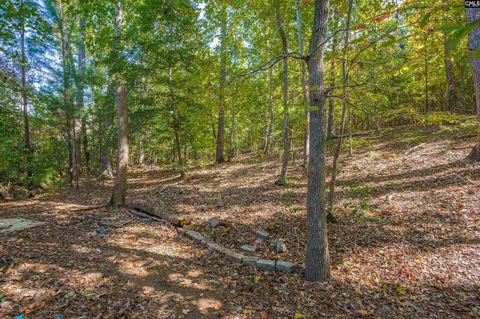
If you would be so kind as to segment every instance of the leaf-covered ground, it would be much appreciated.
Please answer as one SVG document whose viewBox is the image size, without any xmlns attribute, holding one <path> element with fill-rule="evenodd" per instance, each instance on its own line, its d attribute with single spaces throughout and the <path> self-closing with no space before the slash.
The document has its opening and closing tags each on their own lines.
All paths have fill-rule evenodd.
<svg viewBox="0 0 480 319">
<path fill-rule="evenodd" d="M 467 132 L 439 128 L 411 129 L 384 131 L 377 135 L 355 140 L 354 158 L 342 156 L 335 207 L 338 223 L 329 225 L 329 238 L 334 280 L 327 284 L 307 283 L 298 275 L 264 272 L 235 265 L 177 235 L 176 231 L 160 223 L 133 216 L 128 210 L 110 211 L 106 209 L 72 212 L 67 209 L 106 202 L 111 186 L 109 182 L 86 181 L 79 193 L 68 191 L 57 194 L 42 195 L 30 200 L 0 204 L 0 218 L 20 217 L 46 222 L 43 226 L 14 233 L 0 233 L 0 318 L 9 318 L 22 313 L 28 318 L 52 318 L 56 315 L 66 318 L 260 318 L 266 314 L 269 318 L 480 318 L 480 167 L 463 161 L 474 142 Z M 244 244 L 255 244 L 255 230 L 265 229 L 274 237 L 286 240 L 288 252 L 277 255 L 270 253 L 266 244 L 258 244 L 258 255 L 302 263 L 305 246 L 305 205 L 306 178 L 300 159 L 290 165 L 288 187 L 274 186 L 280 164 L 278 159 L 261 160 L 254 157 L 243 157 L 233 162 L 192 170 L 185 181 L 174 171 L 149 169 L 135 170 L 131 174 L 128 201 L 141 200 L 169 206 L 193 220 L 191 227 L 208 235 L 220 243 L 235 249 Z M 220 218 L 223 225 L 212 230 L 205 223 L 213 216 Z M 105 223 L 119 222 L 117 226 L 107 226 L 109 233 L 97 233 L 95 229 Z"/>
</svg>

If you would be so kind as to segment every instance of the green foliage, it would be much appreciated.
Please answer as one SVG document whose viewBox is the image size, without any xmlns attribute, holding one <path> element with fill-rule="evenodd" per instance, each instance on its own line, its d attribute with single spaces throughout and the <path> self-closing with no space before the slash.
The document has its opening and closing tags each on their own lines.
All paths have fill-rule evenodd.
<svg viewBox="0 0 480 319">
<path fill-rule="evenodd" d="M 367 197 L 373 195 L 374 191 L 371 187 L 347 187 L 346 189 L 345 187 L 345 192 L 353 198 L 360 198 Z"/>
</svg>

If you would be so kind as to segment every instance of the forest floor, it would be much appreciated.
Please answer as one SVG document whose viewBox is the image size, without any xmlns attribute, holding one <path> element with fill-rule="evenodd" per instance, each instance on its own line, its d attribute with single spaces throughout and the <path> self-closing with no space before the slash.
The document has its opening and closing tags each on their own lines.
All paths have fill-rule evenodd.
<svg viewBox="0 0 480 319">
<path fill-rule="evenodd" d="M 174 229 L 157 222 L 133 216 L 128 210 L 109 211 L 105 208 L 71 213 L 65 209 L 107 202 L 112 182 L 84 181 L 80 192 L 66 190 L 60 193 L 40 195 L 32 199 L 0 204 L 0 218 L 25 218 L 46 223 L 42 226 L 12 233 L 0 233 L 0 318 L 9 318 L 22 313 L 29 318 L 136 318 L 262 318 L 319 318 L 480 318 L 480 166 L 463 161 L 475 142 L 471 132 L 449 128 L 410 128 L 383 131 L 368 138 L 355 139 L 354 157 L 342 155 L 335 206 L 338 223 L 328 225 L 333 278 L 329 284 L 307 283 L 300 275 L 261 271 L 236 265 L 178 235 Z M 185 181 L 173 170 L 134 169 L 130 175 L 128 202 L 140 200 L 168 206 L 192 219 L 192 228 L 208 235 L 221 244 L 237 249 L 244 244 L 255 244 L 255 230 L 266 229 L 273 238 L 284 238 L 288 253 L 273 255 L 265 244 L 259 245 L 257 255 L 303 263 L 305 247 L 306 176 L 300 160 L 291 163 L 287 188 L 274 185 L 280 166 L 279 158 L 268 160 L 245 156 L 232 162 L 191 170 Z M 107 220 L 120 222 L 118 227 L 111 226 L 107 234 L 98 234 L 95 229 Z M 216 216 L 225 224 L 213 229 L 207 227 L 207 219 Z"/>
</svg>

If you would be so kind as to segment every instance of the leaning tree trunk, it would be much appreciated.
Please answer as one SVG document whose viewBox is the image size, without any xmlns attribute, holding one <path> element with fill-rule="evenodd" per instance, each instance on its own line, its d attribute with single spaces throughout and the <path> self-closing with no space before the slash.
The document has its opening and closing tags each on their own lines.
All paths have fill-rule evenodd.
<svg viewBox="0 0 480 319">
<path fill-rule="evenodd" d="M 218 120 L 218 124 L 216 138 L 216 161 L 219 165 L 225 161 L 224 154 L 225 132 L 225 93 L 226 71 L 225 66 L 226 62 L 225 51 L 226 42 L 227 22 L 227 15 L 226 8 L 227 7 L 223 6 L 222 11 L 221 33 L 220 46 L 220 76 L 219 99 Z"/>
<path fill-rule="evenodd" d="M 323 58 L 327 29 L 329 0 L 315 0 L 314 20 L 310 44 L 308 64 L 309 74 L 310 124 L 310 148 L 308 172 L 307 203 L 307 244 L 305 262 L 305 276 L 308 281 L 327 281 L 331 279 L 330 262 L 328 245 L 325 195 L 326 147 L 326 119 L 324 81 L 324 63 Z"/>
<path fill-rule="evenodd" d="M 110 206 L 115 207 L 125 207 L 126 203 L 127 176 L 128 172 L 129 149 L 128 138 L 128 109 L 127 94 L 123 78 L 117 74 L 117 88 L 115 98 L 115 103 L 117 108 L 118 130 L 117 166 L 114 188 L 110 202 Z M 116 14 L 114 26 L 114 31 L 117 44 L 118 46 L 120 31 L 122 26 L 123 14 L 120 3 L 117 3 L 116 8 Z"/>
<path fill-rule="evenodd" d="M 282 60 L 283 65 L 282 76 L 283 74 L 282 83 L 283 109 L 284 116 L 283 117 L 283 126 L 282 135 L 283 147 L 282 166 L 280 176 L 276 183 L 278 185 L 286 185 L 286 177 L 289 157 L 290 145 L 288 134 L 289 133 L 288 122 L 289 113 L 288 108 L 288 65 L 286 57 L 288 53 L 286 36 L 284 32 L 280 15 L 280 9 L 278 6 L 276 17 L 277 27 L 281 40 L 282 46 L 283 62 Z M 279 1 L 278 4 L 279 7 Z"/>
<path fill-rule="evenodd" d="M 306 81 L 306 67 L 304 59 L 300 59 L 301 73 L 301 80 L 302 94 L 304 109 L 304 133 L 303 148 L 304 152 L 303 161 L 304 166 L 308 166 L 309 148 L 309 128 L 308 97 Z M 298 0 L 296 4 L 296 11 L 297 33 L 299 44 L 299 52 L 302 57 L 304 54 L 304 49 L 302 27 L 300 6 L 303 0 Z"/>
<path fill-rule="evenodd" d="M 471 52 L 471 67 L 472 71 L 473 81 L 475 95 L 475 99 L 477 114 L 477 124 L 480 125 L 480 58 L 476 58 L 472 55 L 474 51 L 480 49 L 480 27 L 476 26 L 470 33 L 468 39 L 468 45 Z M 474 161 L 480 161 L 480 130 L 477 130 L 477 141 L 471 152 L 468 157 Z M 467 22 L 472 23 L 480 18 L 480 9 L 469 8 L 467 11 Z"/>
<path fill-rule="evenodd" d="M 335 188 L 337 169 L 337 164 L 341 148 L 342 140 L 343 136 L 347 105 L 347 94 L 346 90 L 347 80 L 347 71 L 346 73 L 349 44 L 349 32 L 351 15 L 353 0 L 349 0 L 348 4 L 347 17 L 345 26 L 344 37 L 344 49 L 342 63 L 342 94 L 343 102 L 340 126 L 339 129 L 337 143 L 336 147 L 334 151 L 332 169 L 329 193 L 328 200 L 327 219 L 332 222 L 337 221 L 333 213 L 333 205 Z"/>
</svg>

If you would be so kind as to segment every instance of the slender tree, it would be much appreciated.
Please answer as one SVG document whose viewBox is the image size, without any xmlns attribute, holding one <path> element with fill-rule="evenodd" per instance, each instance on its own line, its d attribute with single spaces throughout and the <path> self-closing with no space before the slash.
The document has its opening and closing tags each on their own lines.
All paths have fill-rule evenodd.
<svg viewBox="0 0 480 319">
<path fill-rule="evenodd" d="M 306 167 L 308 165 L 309 147 L 309 129 L 308 96 L 306 78 L 306 65 L 305 60 L 301 59 L 300 58 L 301 76 L 302 100 L 304 108 L 303 107 L 304 115 L 304 126 L 303 147 L 304 155 L 303 159 L 303 163 Z M 299 45 L 299 52 L 302 57 L 304 54 L 304 48 L 302 26 L 301 13 L 300 6 L 303 0 L 298 0 L 296 3 L 296 14 L 297 34 Z"/>
<path fill-rule="evenodd" d="M 330 186 L 328 198 L 328 204 L 327 219 L 332 222 L 337 221 L 333 213 L 333 206 L 335 187 L 337 171 L 337 166 L 338 158 L 340 153 L 343 136 L 344 126 L 346 114 L 347 104 L 347 100 L 348 100 L 346 88 L 347 86 L 347 64 L 349 44 L 349 34 L 351 15 L 352 8 L 353 4 L 353 0 L 349 0 L 348 4 L 347 15 L 345 26 L 343 45 L 342 70 L 342 97 L 343 101 L 341 119 L 337 140 L 337 144 L 334 151 L 332 167 Z"/>
<path fill-rule="evenodd" d="M 20 63 L 21 69 L 21 86 L 23 110 L 24 137 L 24 145 L 27 155 L 27 176 L 30 177 L 31 175 L 31 171 L 29 167 L 29 159 L 31 152 L 30 134 L 29 121 L 28 109 L 27 90 L 27 79 L 26 70 L 27 60 L 25 46 L 25 19 L 22 15 L 21 24 L 20 35 L 21 55 L 21 59 Z M 23 9 L 23 1 L 20 2 L 21 9 Z"/>
<path fill-rule="evenodd" d="M 286 177 L 288 165 L 290 147 L 289 134 L 288 120 L 289 116 L 288 95 L 288 65 L 287 56 L 288 52 L 287 43 L 287 39 L 283 27 L 282 20 L 280 14 L 280 0 L 277 0 L 276 24 L 278 32 L 280 36 L 282 47 L 282 53 L 283 57 L 282 62 L 282 88 L 283 110 L 283 122 L 282 135 L 283 149 L 282 164 L 280 176 L 276 183 L 278 185 L 286 185 Z"/>
<path fill-rule="evenodd" d="M 216 161 L 219 165 L 225 161 L 224 155 L 225 133 L 225 93 L 226 71 L 226 54 L 225 56 L 226 50 L 227 16 L 227 12 L 226 5 L 222 4 L 220 17 L 221 21 L 220 29 L 220 67 L 219 90 L 218 124 L 217 126 L 216 143 Z"/>
</svg>

